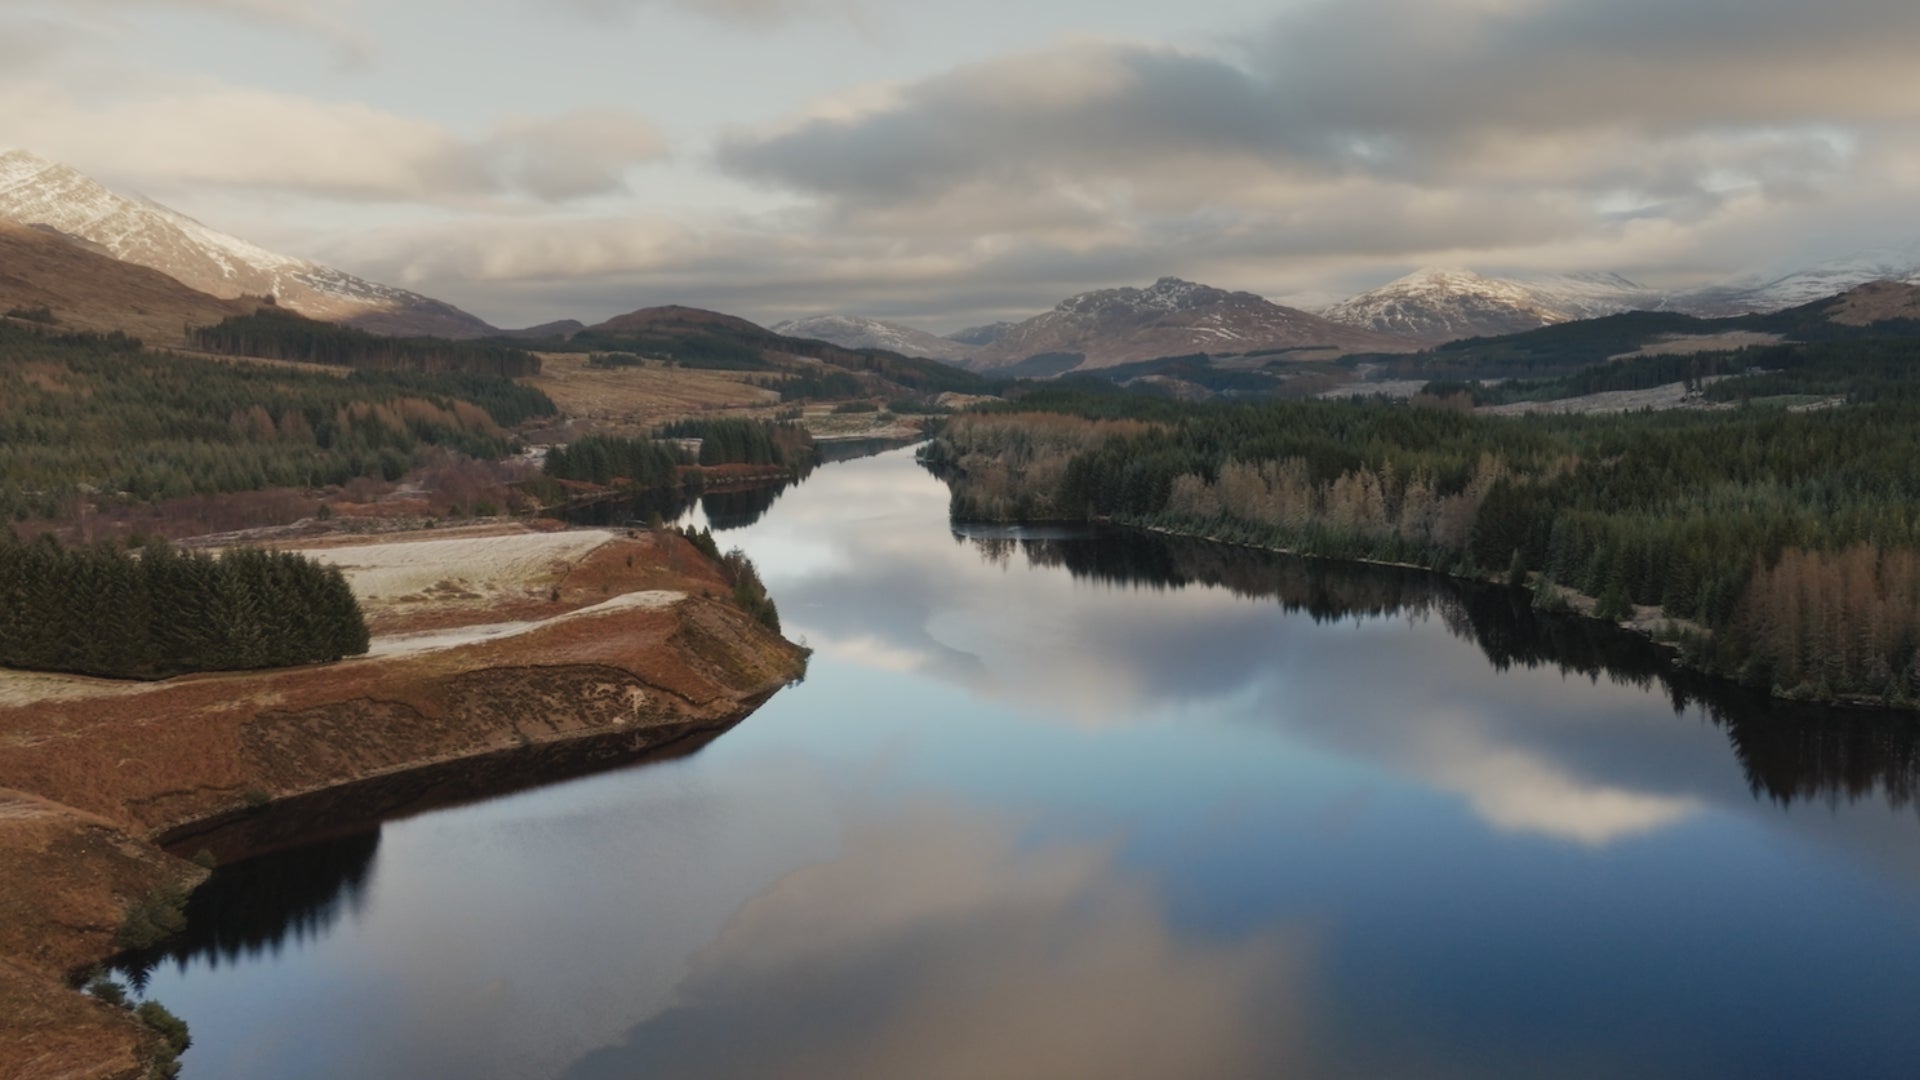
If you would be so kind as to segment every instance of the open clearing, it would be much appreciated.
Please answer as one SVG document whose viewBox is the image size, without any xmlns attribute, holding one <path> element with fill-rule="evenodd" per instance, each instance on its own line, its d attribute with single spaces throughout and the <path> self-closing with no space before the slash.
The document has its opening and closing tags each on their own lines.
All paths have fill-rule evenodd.
<svg viewBox="0 0 1920 1080">
<path fill-rule="evenodd" d="M 1731 331 L 1712 335 L 1671 335 L 1665 336 L 1635 351 L 1610 357 L 1611 360 L 1668 355 L 1691 355 L 1708 352 L 1735 351 L 1743 348 L 1776 345 L 1786 340 L 1780 334 L 1741 331 Z"/>
<path fill-rule="evenodd" d="M 542 354 L 542 373 L 522 381 L 548 394 L 564 414 L 592 427 L 616 430 L 648 430 L 663 422 L 701 412 L 718 409 L 771 407 L 780 403 L 778 393 L 752 386 L 745 381 L 751 373 L 704 370 L 680 367 L 668 368 L 656 361 L 629 367 L 594 367 L 583 354 Z"/>
<path fill-rule="evenodd" d="M 545 619 L 486 624 L 383 636 L 373 639 L 367 658 L 379 659 L 461 647 L 473 644 L 507 639 L 567 621 L 600 616 L 623 610 L 664 610 L 685 599 L 687 594 L 673 591 L 657 590 L 625 594 L 602 603 Z"/>
<path fill-rule="evenodd" d="M 546 533 L 528 532 L 493 536 L 419 540 L 318 548 L 305 552 L 314 559 L 341 569 L 370 617 L 397 605 L 470 601 L 489 605 L 503 599 L 523 599 L 553 585 L 587 555 L 616 538 L 616 534 L 603 529 Z"/>
<path fill-rule="evenodd" d="M 1690 409 L 1706 411 L 1733 408 L 1728 404 L 1710 401 L 1689 389 L 1685 383 L 1674 383 L 1646 389 L 1603 392 L 1550 401 L 1518 402 L 1482 408 L 1476 411 L 1486 415 L 1564 414 L 1607 414 L 1651 409 L 1656 410 Z"/>
</svg>

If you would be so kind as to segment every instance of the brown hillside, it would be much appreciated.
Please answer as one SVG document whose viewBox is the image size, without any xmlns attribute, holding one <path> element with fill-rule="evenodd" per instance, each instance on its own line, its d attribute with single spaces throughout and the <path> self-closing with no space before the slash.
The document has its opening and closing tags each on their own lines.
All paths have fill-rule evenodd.
<svg viewBox="0 0 1920 1080">
<path fill-rule="evenodd" d="M 982 370 L 1012 366 L 1035 356 L 1078 354 L 1083 358 L 1077 370 L 1090 370 L 1146 360 L 1199 353 L 1230 355 L 1277 349 L 1311 350 L 1320 358 L 1356 352 L 1412 352 L 1418 347 L 1414 343 L 1367 329 L 1344 325 L 1298 310 L 1277 305 L 1251 293 L 1227 291 L 1174 278 L 1163 278 L 1147 289 L 1125 288 L 1098 290 L 1069 298 L 1052 310 L 1011 328 L 974 358 L 971 365 Z"/>
<path fill-rule="evenodd" d="M 1836 298 L 1826 313 L 1832 321 L 1851 326 L 1867 326 L 1889 320 L 1920 320 L 1920 287 L 1891 281 L 1879 281 L 1860 286 Z"/>
<path fill-rule="evenodd" d="M 193 289 L 158 271 L 119 261 L 57 233 L 0 220 L 0 313 L 15 309 L 49 308 L 57 320 L 57 329 L 105 332 L 120 330 L 159 345 L 181 344 L 187 325 L 211 325 L 231 316 L 249 313 L 258 306 L 254 301 L 219 299 Z"/>
</svg>

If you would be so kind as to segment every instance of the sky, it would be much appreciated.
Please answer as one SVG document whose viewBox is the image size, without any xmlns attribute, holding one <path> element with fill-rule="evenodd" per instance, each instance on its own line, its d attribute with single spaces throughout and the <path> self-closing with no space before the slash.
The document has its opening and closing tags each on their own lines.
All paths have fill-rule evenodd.
<svg viewBox="0 0 1920 1080">
<path fill-rule="evenodd" d="M 1886 0 L 916 0 L 0 0 L 0 145 L 28 148 L 263 245 L 451 301 L 503 326 L 603 317 L 656 303 L 692 303 L 766 321 L 836 312 L 900 319 L 940 331 L 1037 312 L 1074 293 L 1176 275 L 1288 301 L 1346 296 L 1424 266 L 1465 266 L 1493 273 L 1612 270 L 1654 285 L 1687 285 L 1920 239 L 1920 3 Z"/>
</svg>

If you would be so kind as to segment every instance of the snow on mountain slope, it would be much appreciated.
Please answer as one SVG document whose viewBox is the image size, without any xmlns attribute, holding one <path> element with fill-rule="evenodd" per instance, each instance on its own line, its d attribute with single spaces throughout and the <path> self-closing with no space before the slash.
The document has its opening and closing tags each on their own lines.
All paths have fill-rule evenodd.
<svg viewBox="0 0 1920 1080">
<path fill-rule="evenodd" d="M 1666 295 L 1617 274 L 1604 272 L 1575 273 L 1522 276 L 1513 280 L 1550 308 L 1578 319 L 1591 318 L 1633 310 L 1659 310 L 1667 301 Z"/>
<path fill-rule="evenodd" d="M 276 253 L 219 231 L 150 200 L 119 195 L 74 169 L 19 150 L 0 153 L 0 217 L 28 225 L 44 225 L 95 244 L 117 259 L 158 270 L 193 288 L 220 298 L 272 295 L 284 306 L 315 318 L 344 322 L 381 333 L 474 337 L 494 332 L 487 323 L 450 305 L 401 289 L 377 284 L 311 261 Z"/>
<path fill-rule="evenodd" d="M 774 332 L 791 337 L 818 340 L 853 349 L 881 349 L 908 356 L 959 361 L 972 356 L 977 349 L 906 325 L 868 318 L 838 315 L 824 315 L 779 323 L 769 328 Z"/>
<path fill-rule="evenodd" d="M 1324 316 L 1333 321 L 1427 343 L 1522 332 L 1544 326 L 1639 308 L 1660 306 L 1661 295 L 1615 274 L 1552 275 L 1521 280 L 1492 278 L 1464 269 L 1429 269 L 1417 272 L 1328 308 Z"/>
<path fill-rule="evenodd" d="M 1845 293 L 1870 282 L 1891 281 L 1907 284 L 1920 284 L 1920 243 L 1906 248 L 1876 248 L 1829 260 L 1783 275 L 1752 275 L 1675 298 L 1673 307 L 1691 314 L 1712 317 L 1779 311 Z"/>
</svg>

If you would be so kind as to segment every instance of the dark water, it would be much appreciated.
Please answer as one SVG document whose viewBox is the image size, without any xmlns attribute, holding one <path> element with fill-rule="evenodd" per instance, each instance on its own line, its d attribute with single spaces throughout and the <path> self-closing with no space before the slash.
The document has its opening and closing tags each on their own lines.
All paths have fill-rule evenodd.
<svg viewBox="0 0 1920 1080">
<path fill-rule="evenodd" d="M 1652 648 L 1578 623 L 1538 619 L 1504 592 L 1176 543 L 1011 532 L 956 538 L 945 521 L 946 492 L 903 452 L 822 469 L 727 539 L 755 555 L 793 635 L 817 649 L 809 677 L 699 755 L 410 819 L 222 872 L 198 909 L 193 935 L 150 973 L 148 989 L 193 1025 L 188 1077 L 1454 1077 L 1914 1076 L 1920 1069 L 1920 822 L 1914 725 L 1897 717 L 1786 711 L 1675 675 Z"/>
<path fill-rule="evenodd" d="M 616 499 L 608 499 L 568 508 L 563 515 L 571 525 L 586 527 L 620 527 L 648 524 L 656 515 L 669 523 L 696 515 L 701 524 L 717 531 L 740 529 L 756 524 L 782 496 L 819 466 L 856 460 L 900 448 L 900 440 L 878 439 L 842 439 L 818 444 L 815 453 L 818 464 L 809 464 L 795 480 L 724 490 L 714 490 L 692 495 L 679 491 L 656 490 Z"/>
</svg>

